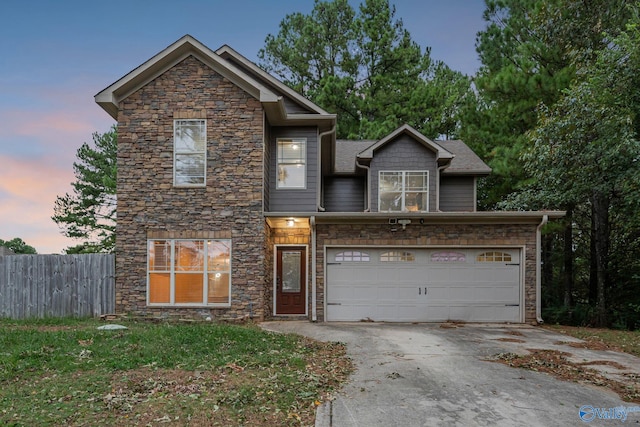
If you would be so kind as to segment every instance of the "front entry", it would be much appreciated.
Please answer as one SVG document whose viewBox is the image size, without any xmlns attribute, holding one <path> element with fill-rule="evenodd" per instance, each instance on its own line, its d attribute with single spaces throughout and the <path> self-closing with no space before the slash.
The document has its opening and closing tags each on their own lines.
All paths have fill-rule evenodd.
<svg viewBox="0 0 640 427">
<path fill-rule="evenodd" d="M 276 310 L 276 315 L 285 314 L 299 314 L 304 315 L 306 311 L 306 248 L 302 246 L 282 246 L 276 248 L 276 302 L 275 306 Z"/>
</svg>

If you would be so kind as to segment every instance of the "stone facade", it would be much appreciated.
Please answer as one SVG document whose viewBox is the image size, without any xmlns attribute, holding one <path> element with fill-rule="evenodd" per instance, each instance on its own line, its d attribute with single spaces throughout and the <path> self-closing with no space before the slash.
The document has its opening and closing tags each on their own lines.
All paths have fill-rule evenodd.
<svg viewBox="0 0 640 427">
<path fill-rule="evenodd" d="M 319 322 L 324 320 L 324 246 L 352 245 L 356 246 L 397 245 L 405 247 L 415 246 L 419 247 L 440 246 L 473 245 L 491 247 L 501 246 L 524 247 L 524 272 L 525 322 L 532 323 L 536 321 L 536 225 L 482 224 L 429 224 L 408 226 L 405 230 L 392 232 L 389 226 L 384 224 L 318 224 L 316 228 L 317 248 L 316 270 L 317 274 L 317 314 Z"/>
<path fill-rule="evenodd" d="M 266 233 L 262 210 L 263 146 L 263 110 L 260 102 L 207 66 L 190 56 L 124 99 L 119 105 L 118 124 L 118 194 L 116 242 L 116 310 L 123 313 L 160 315 L 165 313 L 222 318 L 241 318 L 250 316 L 259 320 L 264 318 L 266 288 L 265 267 Z M 231 308 L 198 308 L 148 307 L 146 301 L 147 238 L 230 238 L 232 242 Z M 173 186 L 173 119 L 204 118 L 207 125 L 207 155 L 206 186 L 201 188 L 178 188 Z"/>
</svg>

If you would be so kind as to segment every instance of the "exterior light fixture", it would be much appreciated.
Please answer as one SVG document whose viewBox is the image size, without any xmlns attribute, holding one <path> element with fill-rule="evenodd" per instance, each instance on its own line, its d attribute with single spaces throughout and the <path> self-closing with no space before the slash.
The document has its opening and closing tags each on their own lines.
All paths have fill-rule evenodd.
<svg viewBox="0 0 640 427">
<path fill-rule="evenodd" d="M 295 222 L 293 218 L 291 218 L 286 220 L 286 225 L 289 227 L 293 227 L 295 224 Z"/>
</svg>

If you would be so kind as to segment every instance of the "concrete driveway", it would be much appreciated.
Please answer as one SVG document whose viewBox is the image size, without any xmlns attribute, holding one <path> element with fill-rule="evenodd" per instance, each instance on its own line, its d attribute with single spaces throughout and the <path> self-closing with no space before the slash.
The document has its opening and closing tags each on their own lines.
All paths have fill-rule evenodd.
<svg viewBox="0 0 640 427">
<path fill-rule="evenodd" d="M 625 372 L 640 373 L 640 359 L 622 353 L 577 349 L 557 342 L 581 341 L 540 328 L 523 325 L 482 325 L 351 323 L 311 323 L 303 321 L 264 322 L 263 327 L 268 330 L 295 333 L 324 341 L 337 341 L 345 343 L 357 369 L 350 381 L 332 400 L 318 408 L 316 427 L 435 426 L 545 426 L 594 425 L 620 425 L 626 416 L 626 423 L 640 423 L 640 407 L 623 401 L 615 394 L 600 388 L 555 379 L 550 375 L 510 367 L 486 360 L 500 353 L 525 353 L 527 348 L 562 350 L 572 354 L 578 360 L 614 360 L 625 367 Z M 612 375 L 616 375 L 615 368 L 603 366 Z M 630 412 L 623 415 L 620 407 Z"/>
</svg>

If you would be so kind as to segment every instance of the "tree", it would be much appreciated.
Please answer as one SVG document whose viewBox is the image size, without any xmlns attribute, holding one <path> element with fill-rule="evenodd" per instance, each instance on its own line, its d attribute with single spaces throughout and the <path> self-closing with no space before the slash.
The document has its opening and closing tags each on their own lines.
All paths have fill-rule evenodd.
<svg viewBox="0 0 640 427">
<path fill-rule="evenodd" d="M 117 136 L 116 126 L 103 134 L 93 133 L 93 146 L 84 142 L 77 152 L 78 161 L 73 164 L 76 181 L 72 183 L 73 193 L 56 197 L 53 220 L 60 226 L 65 236 L 84 241 L 78 245 L 66 249 L 66 253 L 82 253 L 113 252 L 115 245 L 116 200 L 116 158 Z"/>
<path fill-rule="evenodd" d="M 640 264 L 628 250 L 639 246 L 640 226 L 635 209 L 639 207 L 640 170 L 638 166 L 640 159 L 640 78 L 636 72 L 640 67 L 640 20 L 636 16 L 624 32 L 615 37 L 606 37 L 607 43 L 596 54 L 594 62 L 577 67 L 577 78 L 554 105 L 541 107 L 537 126 L 529 135 L 532 146 L 523 157 L 527 170 L 533 179 L 527 190 L 519 195 L 519 202 L 524 205 L 535 203 L 548 208 L 563 206 L 586 207 L 590 217 L 590 227 L 582 227 L 590 240 L 591 275 L 595 295 L 596 325 L 604 326 L 609 320 L 608 300 L 616 287 L 614 277 L 621 279 L 626 275 L 612 269 L 611 250 L 615 250 L 619 257 L 631 264 L 617 267 L 637 275 Z M 631 215 L 625 220 L 619 217 L 621 211 Z M 614 238 L 624 242 L 625 247 L 618 245 Z"/>
<path fill-rule="evenodd" d="M 389 5 L 388 0 L 365 0 L 356 13 L 346 0 L 323 1 L 316 0 L 309 16 L 298 13 L 287 15 L 280 24 L 279 34 L 267 36 L 264 48 L 259 51 L 261 66 L 278 77 L 285 83 L 328 111 L 338 114 L 338 137 L 375 139 L 387 134 L 402 124 L 408 123 L 429 137 L 455 134 L 457 130 L 457 108 L 470 86 L 469 78 L 448 68 L 445 64 L 431 59 L 429 49 L 423 51 L 404 28 L 401 20 L 395 18 L 395 8 Z"/>
<path fill-rule="evenodd" d="M 622 30 L 629 16 L 627 5 L 632 4 L 632 0 L 594 0 L 587 2 L 576 0 L 486 0 L 487 7 L 484 14 L 488 27 L 477 34 L 476 46 L 482 65 L 474 81 L 480 100 L 481 109 L 477 110 L 471 104 L 462 116 L 462 135 L 493 169 L 493 173 L 480 190 L 480 204 L 485 208 L 492 208 L 507 195 L 515 190 L 527 180 L 520 156 L 529 143 L 526 134 L 537 124 L 537 108 L 540 103 L 549 106 L 553 105 L 574 80 L 576 69 L 593 62 L 596 54 L 608 42 L 602 36 L 603 30 L 614 36 Z"/>
<path fill-rule="evenodd" d="M 6 241 L 0 239 L 0 246 L 6 247 L 12 250 L 13 253 L 18 254 L 35 254 L 37 253 L 35 248 L 27 244 L 20 238 L 16 238 Z"/>
</svg>

